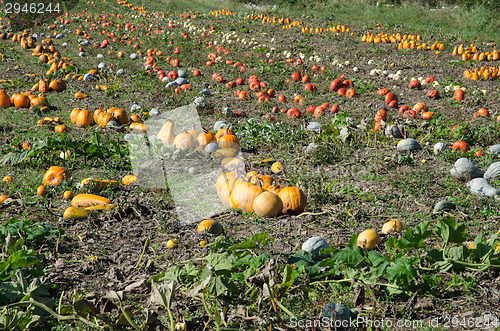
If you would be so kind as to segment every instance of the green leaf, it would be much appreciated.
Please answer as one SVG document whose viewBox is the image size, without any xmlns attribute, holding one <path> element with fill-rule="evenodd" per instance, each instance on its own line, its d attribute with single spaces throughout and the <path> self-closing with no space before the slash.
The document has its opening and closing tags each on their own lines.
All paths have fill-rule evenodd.
<svg viewBox="0 0 500 331">
<path fill-rule="evenodd" d="M 407 287 L 412 285 L 413 281 L 417 276 L 416 270 L 412 264 L 413 261 L 407 258 L 399 258 L 388 267 L 387 270 L 388 278 L 390 282 L 397 285 L 401 287 Z"/>
<path fill-rule="evenodd" d="M 474 257 L 473 255 L 473 260 L 476 262 L 482 262 L 483 258 L 487 256 L 492 247 L 493 246 L 489 245 L 484 233 L 480 233 L 476 238 L 474 241 L 472 250 Z"/>
<path fill-rule="evenodd" d="M 310 253 L 306 251 L 302 250 L 289 254 L 288 258 L 287 263 L 293 265 L 294 265 L 298 268 L 304 266 L 306 271 L 307 271 L 308 273 L 312 266 L 316 265 L 318 263 L 314 258 L 314 256 Z"/>
<path fill-rule="evenodd" d="M 379 254 L 378 252 L 374 251 L 369 251 L 367 255 L 367 256 L 369 260 L 373 265 L 376 269 L 378 276 L 383 276 L 386 272 L 387 267 L 390 265 L 390 260 L 385 256 Z"/>
<path fill-rule="evenodd" d="M 237 250 L 246 249 L 252 249 L 256 248 L 261 247 L 268 244 L 270 242 L 269 233 L 270 232 L 262 232 L 264 233 L 260 233 L 256 234 L 250 238 L 248 238 L 244 241 L 241 243 L 232 246 L 227 249 L 229 252 L 233 252 Z"/>
<path fill-rule="evenodd" d="M 452 259 L 452 260 L 457 261 L 465 262 L 469 254 L 469 250 L 464 246 L 455 246 L 450 248 L 447 252 L 447 256 Z"/>
<path fill-rule="evenodd" d="M 426 221 L 419 223 L 416 227 L 408 229 L 403 236 L 398 242 L 398 247 L 405 249 L 420 248 L 425 248 L 423 241 L 429 237 L 433 233 L 429 230 L 427 230 L 430 223 L 430 221 Z"/>
<path fill-rule="evenodd" d="M 206 258 L 207 262 L 211 264 L 215 270 L 215 274 L 220 275 L 230 276 L 233 265 L 231 261 L 229 259 L 226 252 L 222 253 L 210 253 Z"/>
<path fill-rule="evenodd" d="M 391 251 L 398 247 L 398 241 L 394 236 L 393 238 L 392 236 L 388 238 L 385 244 L 388 251 Z"/>
<path fill-rule="evenodd" d="M 429 251 L 426 256 L 425 259 L 432 264 L 433 264 L 440 261 L 444 261 L 443 252 L 442 250 L 433 249 Z"/>
<path fill-rule="evenodd" d="M 378 280 L 378 272 L 376 268 L 370 268 L 370 270 L 366 272 L 362 273 L 361 278 L 366 284 L 376 284 Z"/>
<path fill-rule="evenodd" d="M 353 249 L 346 248 L 338 251 L 332 255 L 331 259 L 337 264 L 341 264 L 348 267 L 357 268 L 364 266 L 365 262 L 363 250 L 358 246 Z"/>
<path fill-rule="evenodd" d="M 347 247 L 352 249 L 357 246 L 357 236 L 358 238 L 357 234 L 353 234 L 355 235 L 352 235 L 348 242 Z"/>
<path fill-rule="evenodd" d="M 293 284 L 295 279 L 295 271 L 292 266 L 291 266 L 287 264 L 283 272 L 283 280 L 280 286 L 282 290 L 283 293 L 286 293 Z"/>
<path fill-rule="evenodd" d="M 465 228 L 465 224 L 456 224 L 455 220 L 449 216 L 438 219 L 436 226 L 435 233 L 437 237 L 441 239 L 447 243 L 462 243 L 466 240 Z"/>
</svg>

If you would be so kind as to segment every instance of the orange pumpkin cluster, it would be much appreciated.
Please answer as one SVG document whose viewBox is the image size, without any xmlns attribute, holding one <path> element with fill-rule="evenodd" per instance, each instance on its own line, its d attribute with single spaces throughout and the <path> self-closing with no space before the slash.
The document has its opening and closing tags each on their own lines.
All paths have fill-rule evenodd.
<svg viewBox="0 0 500 331">
<path fill-rule="evenodd" d="M 256 15 L 252 13 L 245 18 L 256 20 L 262 20 L 262 23 L 278 23 L 282 24 L 282 30 L 290 29 L 297 27 L 301 27 L 302 33 L 314 33 L 337 32 L 349 32 L 350 30 L 349 28 L 343 25 L 332 26 L 327 28 L 321 27 L 314 27 L 316 28 L 309 27 L 308 23 L 304 23 L 303 21 L 291 21 L 291 19 L 287 17 L 283 17 L 279 18 L 274 16 L 273 17 L 265 16 L 262 14 Z"/>
<path fill-rule="evenodd" d="M 438 51 L 444 49 L 444 44 L 440 43 L 436 41 L 431 44 L 425 42 L 421 42 L 422 40 L 420 35 L 401 35 L 400 33 L 389 35 L 386 33 L 381 32 L 376 35 L 368 31 L 362 37 L 362 42 L 375 43 L 398 43 L 398 49 L 410 49 L 429 50 Z"/>
<path fill-rule="evenodd" d="M 161 141 L 164 144 L 170 143 L 178 149 L 183 148 L 191 149 L 200 146 L 204 147 L 210 143 L 216 142 L 222 150 L 219 154 L 229 155 L 234 156 L 240 147 L 240 143 L 233 130 L 229 128 L 220 129 L 216 134 L 210 131 L 199 133 L 195 130 L 190 130 L 176 134 L 176 127 L 174 122 L 167 120 L 160 129 L 157 135 L 157 139 Z"/>
<path fill-rule="evenodd" d="M 219 16 L 226 16 L 237 15 L 237 13 L 234 13 L 230 11 L 223 9 L 221 10 L 211 10 L 208 14 L 216 17 Z"/>
<path fill-rule="evenodd" d="M 453 48 L 452 55 L 455 56 L 461 56 L 464 61 L 470 60 L 485 61 L 495 61 L 500 59 L 500 52 L 495 49 L 491 52 L 479 52 L 476 45 L 472 44 L 465 48 L 463 44 Z"/>
<path fill-rule="evenodd" d="M 237 208 L 244 212 L 254 212 L 260 217 L 275 217 L 282 213 L 285 214 L 297 215 L 303 212 L 307 205 L 307 198 L 303 191 L 297 187 L 284 187 L 276 183 L 273 177 L 269 175 L 261 175 L 254 171 L 248 172 L 245 177 L 237 175 L 237 172 L 233 171 L 232 172 L 224 173 L 219 176 L 216 183 L 216 187 L 217 193 L 223 204 L 231 208 Z"/>
<path fill-rule="evenodd" d="M 474 69 L 475 70 L 465 70 L 464 73 L 464 78 L 468 79 L 477 80 L 487 80 L 492 79 L 490 80 L 495 80 L 498 78 L 500 71 L 500 65 L 497 69 L 497 67 L 492 67 L 482 66 L 482 67 Z"/>
<path fill-rule="evenodd" d="M 102 109 L 96 109 L 93 114 L 93 118 L 94 122 L 98 124 L 102 127 L 106 127 L 109 121 L 113 120 L 117 122 L 121 125 L 129 124 L 129 118 L 127 113 L 124 109 L 112 107 L 105 111 Z"/>
</svg>

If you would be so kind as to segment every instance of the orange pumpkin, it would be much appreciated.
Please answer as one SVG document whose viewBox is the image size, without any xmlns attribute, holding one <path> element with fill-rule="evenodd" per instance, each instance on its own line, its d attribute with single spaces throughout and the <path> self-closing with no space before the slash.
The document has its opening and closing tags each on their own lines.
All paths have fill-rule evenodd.
<svg viewBox="0 0 500 331">
<path fill-rule="evenodd" d="M 275 217 L 282 212 L 283 207 L 283 203 L 281 199 L 280 199 L 278 195 L 270 191 L 265 191 L 260 194 L 254 199 L 253 208 L 255 213 L 260 217 Z"/>
<path fill-rule="evenodd" d="M 62 184 L 63 180 L 69 179 L 71 176 L 68 170 L 62 167 L 56 166 L 51 166 L 45 174 L 43 178 L 43 181 L 44 185 L 49 186 L 59 186 Z"/>
<path fill-rule="evenodd" d="M 54 131 L 60 133 L 64 132 L 68 132 L 68 128 L 64 125 L 58 125 L 54 127 Z"/>
<path fill-rule="evenodd" d="M 466 152 L 470 150 L 470 147 L 466 142 L 462 141 L 456 141 L 452 146 L 452 150 L 454 150 L 458 149 L 463 152 Z"/>
<path fill-rule="evenodd" d="M 179 133 L 174 139 L 173 144 L 176 148 L 180 149 L 182 148 L 186 148 L 188 149 L 196 147 L 197 143 L 197 142 L 191 134 L 187 133 Z"/>
<path fill-rule="evenodd" d="M 218 143 L 220 148 L 233 148 L 238 149 L 240 148 L 240 144 L 238 138 L 234 135 L 224 135 L 219 138 Z"/>
<path fill-rule="evenodd" d="M 41 185 L 37 188 L 37 194 L 43 197 L 46 195 L 47 190 L 45 186 Z"/>
<path fill-rule="evenodd" d="M 232 129 L 228 128 L 225 128 L 221 129 L 217 132 L 216 137 L 217 142 L 219 141 L 222 136 L 231 135 L 235 135 L 234 131 Z"/>
<path fill-rule="evenodd" d="M 78 128 L 86 127 L 92 125 L 92 116 L 89 110 L 85 109 L 84 109 L 79 112 L 77 117 L 76 120 L 76 124 Z"/>
<path fill-rule="evenodd" d="M 212 142 L 217 142 L 217 140 L 214 133 L 210 131 L 206 131 L 208 132 L 201 133 L 198 135 L 197 140 L 200 146 L 205 146 Z"/>
<path fill-rule="evenodd" d="M 279 194 L 278 194 L 283 203 L 283 211 L 282 209 L 283 214 L 287 214 L 297 215 L 303 212 L 307 205 L 307 200 L 306 196 L 302 190 L 297 187 L 287 187 L 280 190 Z"/>
<path fill-rule="evenodd" d="M 112 111 L 111 116 L 112 116 L 116 119 L 119 124 L 122 125 L 126 124 L 130 121 L 129 120 L 127 113 L 122 109 L 116 109 L 116 108 Z"/>
<path fill-rule="evenodd" d="M 175 125 L 172 121 L 168 120 L 163 124 L 163 125 L 157 135 L 157 139 L 161 140 L 164 144 L 166 144 L 168 140 L 170 143 L 173 143 L 176 136 L 175 133 Z"/>
<path fill-rule="evenodd" d="M 0 89 L 0 107 L 5 108 L 7 108 L 11 106 L 12 104 L 11 100 L 6 92 L 2 89 L 1 91 Z"/>
<path fill-rule="evenodd" d="M 57 92 L 61 92 L 65 90 L 66 88 L 66 84 L 65 80 L 59 78 L 50 82 L 49 87 L 50 90 L 53 90 Z"/>
<path fill-rule="evenodd" d="M 464 91 L 462 89 L 459 89 L 455 90 L 453 97 L 456 101 L 460 101 L 464 100 Z"/>
<path fill-rule="evenodd" d="M 27 96 L 22 94 L 16 93 L 14 93 L 11 98 L 11 102 L 13 103 L 16 108 L 29 108 L 30 104 L 30 98 Z"/>
<path fill-rule="evenodd" d="M 82 109 L 78 108 L 74 108 L 70 114 L 70 119 L 71 123 L 76 124 L 76 122 L 78 115 Z"/>
</svg>

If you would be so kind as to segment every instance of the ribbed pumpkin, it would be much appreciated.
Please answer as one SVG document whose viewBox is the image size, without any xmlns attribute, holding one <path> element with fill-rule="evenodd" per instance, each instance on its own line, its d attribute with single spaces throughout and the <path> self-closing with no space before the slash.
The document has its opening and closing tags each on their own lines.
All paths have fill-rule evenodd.
<svg viewBox="0 0 500 331">
<path fill-rule="evenodd" d="M 257 178 L 258 176 L 260 182 L 263 189 L 267 189 L 268 188 L 274 184 L 274 179 L 272 176 L 268 175 L 257 175 Z"/>
<path fill-rule="evenodd" d="M 414 105 L 412 109 L 417 112 L 425 112 L 429 110 L 428 106 L 424 103 L 420 102 Z"/>
<path fill-rule="evenodd" d="M 283 202 L 283 214 L 297 215 L 303 212 L 307 205 L 307 199 L 305 194 L 300 188 L 296 187 L 286 187 L 279 191 L 279 196 Z"/>
<path fill-rule="evenodd" d="M 210 131 L 206 131 L 208 132 L 201 133 L 198 135 L 197 140 L 200 146 L 205 146 L 212 142 L 216 142 L 217 140 L 214 133 Z"/>
<path fill-rule="evenodd" d="M 173 143 L 175 138 L 176 138 L 175 131 L 175 124 L 171 121 L 169 120 L 165 122 L 160 130 L 157 135 L 157 139 L 161 140 L 163 144 L 166 144 L 168 140 L 171 143 Z"/>
<path fill-rule="evenodd" d="M 11 97 L 11 101 L 13 105 L 17 108 L 29 108 L 30 106 L 30 99 L 28 96 L 21 94 L 17 93 L 14 93 Z"/>
<path fill-rule="evenodd" d="M 268 191 L 264 191 L 255 198 L 253 205 L 254 212 L 260 217 L 275 217 L 282 212 L 283 207 L 283 203 L 279 196 L 272 192 Z"/>
<path fill-rule="evenodd" d="M 84 109 L 79 112 L 77 117 L 76 120 L 76 124 L 78 128 L 86 127 L 92 125 L 92 115 L 89 110 L 85 109 Z"/>
<path fill-rule="evenodd" d="M 232 183 L 232 188 L 231 186 L 229 205 L 230 208 L 239 208 L 239 203 L 242 198 L 246 195 L 246 190 L 253 184 L 249 183 L 246 179 L 240 178 L 236 178 Z"/>
<path fill-rule="evenodd" d="M 217 142 L 219 141 L 222 136 L 231 135 L 235 135 L 234 131 L 232 129 L 228 128 L 223 128 L 218 131 L 216 135 Z"/>
<path fill-rule="evenodd" d="M 276 185 L 273 185 L 267 188 L 267 191 L 269 191 L 274 193 L 278 195 L 279 195 L 279 192 L 284 188 L 283 186 L 279 184 L 274 184 Z"/>
<path fill-rule="evenodd" d="M 230 195 L 233 182 L 236 180 L 236 172 L 231 172 L 227 173 L 224 173 L 219 176 L 216 182 L 216 189 L 217 193 L 223 204 L 223 205 L 228 206 L 230 205 Z"/>
<path fill-rule="evenodd" d="M 34 107 L 38 107 L 49 106 L 49 103 L 47 99 L 43 96 L 38 96 L 40 97 L 36 97 L 30 98 L 30 105 Z"/>
<path fill-rule="evenodd" d="M 238 138 L 234 135 L 224 135 L 219 138 L 218 143 L 220 148 L 233 148 L 238 149 L 240 148 L 240 144 Z"/>
<path fill-rule="evenodd" d="M 237 200 L 237 205 L 240 210 L 244 212 L 254 212 L 254 201 L 258 196 L 266 191 L 262 188 L 258 186 L 251 185 L 245 190 L 243 190 L 243 193 L 240 198 L 238 202 Z"/>
<path fill-rule="evenodd" d="M 10 98 L 3 88 L 1 91 L 0 89 L 0 107 L 5 108 L 11 107 L 12 103 Z"/>
<path fill-rule="evenodd" d="M 93 114 L 93 118 L 94 122 L 98 123 L 99 124 L 100 124 L 98 120 L 98 116 L 102 113 L 105 112 L 101 109 L 96 109 Z"/>
<path fill-rule="evenodd" d="M 38 91 L 42 93 L 46 93 L 49 92 L 49 81 L 48 79 L 46 80 L 40 80 L 39 82 L 39 86 Z"/>
<path fill-rule="evenodd" d="M 173 142 L 174 146 L 179 149 L 183 148 L 187 148 L 188 149 L 196 147 L 197 143 L 195 139 L 191 134 L 187 133 L 179 133 L 175 138 Z"/>
<path fill-rule="evenodd" d="M 70 119 L 71 123 L 76 124 L 76 122 L 79 112 L 83 109 L 78 108 L 74 108 L 70 114 Z"/>
<path fill-rule="evenodd" d="M 51 81 L 49 85 L 49 89 L 57 92 L 61 92 L 65 90 L 67 86 L 66 85 L 66 81 L 62 79 L 58 78 L 59 79 L 53 80 Z"/>
</svg>

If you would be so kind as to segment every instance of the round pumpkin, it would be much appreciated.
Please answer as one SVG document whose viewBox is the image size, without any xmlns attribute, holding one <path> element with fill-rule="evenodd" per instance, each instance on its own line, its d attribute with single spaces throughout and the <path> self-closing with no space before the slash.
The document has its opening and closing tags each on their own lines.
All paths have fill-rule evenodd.
<svg viewBox="0 0 500 331">
<path fill-rule="evenodd" d="M 357 245 L 362 248 L 364 248 L 368 250 L 374 250 L 377 245 L 381 243 L 381 239 L 377 232 L 371 229 L 367 230 L 366 230 L 358 235 L 357 241 Z"/>
<path fill-rule="evenodd" d="M 76 122 L 78 115 L 82 109 L 78 108 L 74 108 L 70 114 L 70 117 L 71 123 L 76 124 Z"/>
<path fill-rule="evenodd" d="M 219 141 L 222 136 L 231 135 L 235 135 L 234 131 L 232 129 L 228 128 L 222 128 L 217 132 L 216 137 L 217 142 Z"/>
<path fill-rule="evenodd" d="M 282 212 L 285 214 L 297 215 L 303 212 L 307 205 L 307 199 L 305 194 L 300 188 L 296 187 L 287 187 L 280 190 L 279 196 L 283 202 L 283 208 Z"/>
<path fill-rule="evenodd" d="M 47 190 L 45 186 L 41 185 L 37 188 L 37 194 L 40 196 L 44 197 L 46 194 Z"/>
<path fill-rule="evenodd" d="M 71 176 L 68 170 L 62 167 L 56 166 L 51 166 L 45 174 L 43 178 L 43 181 L 44 185 L 49 186 L 59 186 L 62 184 L 63 180 L 68 180 Z"/>
<path fill-rule="evenodd" d="M 219 138 L 218 143 L 220 148 L 233 148 L 238 149 L 240 148 L 240 144 L 238 138 L 234 135 L 224 135 Z"/>
<path fill-rule="evenodd" d="M 78 128 L 86 127 L 92 125 L 92 115 L 89 110 L 86 109 L 82 109 L 78 114 L 77 118 L 76 119 L 76 124 Z"/>
<path fill-rule="evenodd" d="M 264 190 L 264 189 L 258 186 L 251 185 L 245 190 L 243 190 L 243 195 L 242 195 L 237 203 L 239 209 L 244 212 L 254 212 L 254 202 L 257 197 L 261 194 L 267 191 Z"/>
<path fill-rule="evenodd" d="M 188 149 L 196 147 L 197 143 L 195 139 L 191 134 L 187 133 L 179 133 L 175 138 L 173 142 L 174 146 L 179 149 L 183 148 L 187 148 Z"/>
<path fill-rule="evenodd" d="M 111 112 L 111 116 L 115 118 L 120 125 L 128 124 L 129 120 L 127 113 L 122 109 L 116 109 L 116 108 Z"/>
<path fill-rule="evenodd" d="M 270 191 L 265 191 L 260 194 L 254 199 L 253 206 L 254 212 L 260 217 L 276 217 L 282 211 L 283 207 L 283 203 L 279 196 L 274 193 Z"/>
<path fill-rule="evenodd" d="M 206 131 L 208 132 L 201 133 L 198 135 L 197 140 L 200 146 L 205 146 L 212 142 L 217 142 L 217 140 L 215 136 L 215 134 L 210 131 Z"/>
<path fill-rule="evenodd" d="M 392 219 L 384 223 L 384 224 L 380 233 L 387 234 L 394 232 L 398 232 L 399 233 L 403 231 L 403 226 L 400 220 L 396 219 Z"/>
<path fill-rule="evenodd" d="M 238 178 L 231 182 L 232 187 L 230 189 L 230 194 L 229 207 L 232 208 L 239 208 L 239 203 L 243 198 L 246 194 L 247 189 L 252 185 L 251 183 L 242 178 Z"/>
<path fill-rule="evenodd" d="M 11 98 L 12 105 L 13 103 L 16 108 L 29 108 L 30 104 L 30 98 L 27 96 L 22 94 L 16 93 L 14 93 Z"/>
<path fill-rule="evenodd" d="M 216 220 L 211 219 L 207 219 L 200 222 L 197 227 L 197 232 L 200 233 L 221 234 L 222 234 L 223 230 L 222 225 Z"/>
<path fill-rule="evenodd" d="M 67 200 L 69 200 L 73 198 L 74 196 L 72 192 L 68 190 L 64 192 L 63 197 Z"/>
<path fill-rule="evenodd" d="M 134 175 L 127 175 L 122 178 L 122 183 L 125 185 L 131 184 L 132 183 L 138 180 L 137 179 Z"/>
</svg>

